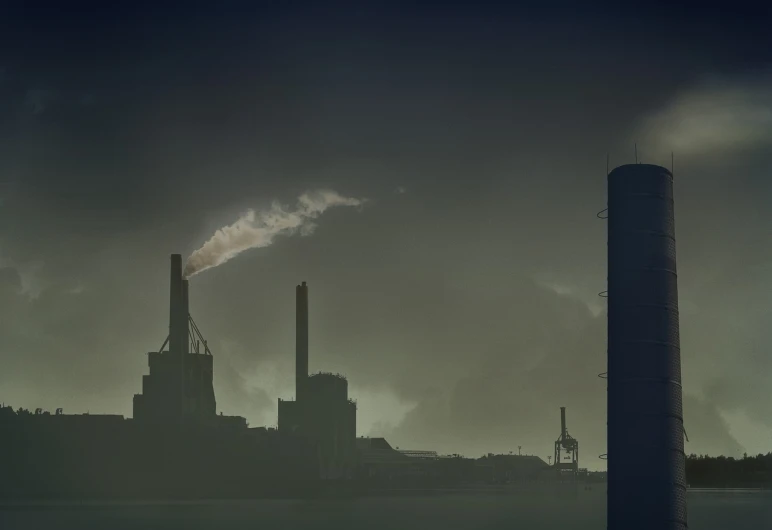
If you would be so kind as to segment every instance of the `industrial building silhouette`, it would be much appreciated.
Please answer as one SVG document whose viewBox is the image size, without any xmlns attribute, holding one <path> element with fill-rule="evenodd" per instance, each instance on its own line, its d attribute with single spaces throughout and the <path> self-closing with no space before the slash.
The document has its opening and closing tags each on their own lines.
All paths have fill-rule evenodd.
<svg viewBox="0 0 772 530">
<path fill-rule="evenodd" d="M 308 288 L 305 282 L 296 287 L 296 400 L 278 400 L 278 428 L 249 427 L 244 417 L 218 414 L 213 384 L 215 359 L 189 310 L 189 283 L 183 278 L 181 254 L 172 254 L 170 270 L 169 334 L 159 350 L 147 353 L 149 373 L 142 376 L 142 391 L 133 397 L 133 418 L 117 415 L 65 414 L 58 408 L 55 414 L 0 406 L 0 454 L 14 455 L 0 475 L 0 498 L 60 497 L 93 498 L 169 498 L 301 496 L 333 491 L 360 492 L 405 487 L 445 487 L 463 484 L 500 484 L 516 481 L 532 482 L 556 476 L 541 458 L 525 455 L 487 455 L 479 459 L 440 455 L 432 451 L 395 450 L 384 438 L 356 438 L 357 403 L 348 397 L 348 380 L 340 374 L 321 372 L 309 375 Z"/>
<path fill-rule="evenodd" d="M 296 401 L 278 399 L 278 431 L 290 435 L 297 435 L 314 440 L 318 453 L 320 479 L 353 478 L 356 462 L 356 403 L 348 397 L 348 382 L 344 375 L 320 372 L 309 376 L 308 371 L 309 360 L 308 325 L 309 314 L 308 305 L 308 286 L 304 282 L 296 287 Z"/>
<path fill-rule="evenodd" d="M 143 422 L 155 422 L 194 421 L 206 423 L 214 421 L 216 416 L 216 403 L 213 385 L 213 358 L 206 343 L 190 315 L 189 306 L 189 281 L 182 276 L 182 256 L 174 253 L 171 258 L 169 336 L 159 352 L 148 352 L 149 374 L 142 377 L 142 393 L 134 396 L 133 405 L 133 419 Z M 200 346 L 203 341 L 203 352 Z M 168 350 L 163 350 L 168 344 Z"/>
</svg>

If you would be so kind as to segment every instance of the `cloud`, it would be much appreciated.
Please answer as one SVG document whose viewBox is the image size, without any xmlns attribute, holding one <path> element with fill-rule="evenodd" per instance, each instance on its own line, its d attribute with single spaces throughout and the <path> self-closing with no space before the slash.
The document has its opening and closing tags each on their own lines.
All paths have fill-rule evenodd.
<svg viewBox="0 0 772 530">
<path fill-rule="evenodd" d="M 644 118 L 635 135 L 643 140 L 643 145 L 659 157 L 674 150 L 677 155 L 697 155 L 711 153 L 728 153 L 772 145 L 772 75 L 766 74 L 752 78 L 725 80 L 715 80 L 701 84 L 676 95 L 666 107 Z"/>
<path fill-rule="evenodd" d="M 239 415 L 265 425 L 267 419 L 274 417 L 273 410 L 277 407 L 276 396 L 269 392 L 270 389 L 258 384 L 245 374 L 248 372 L 248 365 L 244 364 L 243 359 L 249 358 L 248 354 L 238 342 L 231 340 L 220 340 L 213 354 L 217 356 L 215 362 L 217 376 L 214 383 L 216 397 L 218 401 L 218 411 L 224 410 L 227 415 Z M 224 402 L 229 405 L 224 407 Z"/>
<path fill-rule="evenodd" d="M 0 263 L 0 292 L 6 294 L 8 293 L 17 294 L 21 292 L 21 278 L 18 272 L 15 268 Z"/>
<path fill-rule="evenodd" d="M 719 454 L 736 457 L 741 456 L 745 449 L 735 438 L 731 433 L 730 426 L 722 416 L 720 411 L 715 402 L 697 396 L 693 394 L 685 393 L 683 401 L 684 413 L 684 427 L 689 440 L 685 442 L 685 453 L 690 454 Z"/>
<path fill-rule="evenodd" d="M 41 114 L 58 98 L 59 94 L 58 91 L 46 89 L 29 89 L 26 93 L 24 100 L 24 107 L 28 109 L 33 115 L 37 115 Z"/>
<path fill-rule="evenodd" d="M 604 410 L 606 388 L 597 374 L 605 368 L 605 317 L 595 317 L 583 301 L 525 280 L 521 280 L 517 293 L 510 292 L 495 303 L 480 299 L 470 303 L 469 326 L 476 329 L 485 340 L 465 352 L 448 352 L 447 362 L 454 362 L 458 369 L 456 379 L 442 388 L 433 388 L 392 432 L 394 443 L 419 449 L 432 449 L 444 453 L 460 453 L 476 456 L 489 452 L 507 452 L 522 444 L 524 452 L 546 457 L 559 433 L 559 407 L 567 406 L 570 431 L 583 443 L 589 467 L 602 466 L 601 462 L 590 462 L 591 457 L 605 452 L 605 417 L 597 412 Z"/>
<path fill-rule="evenodd" d="M 85 287 L 83 283 L 79 282 L 74 285 L 68 289 L 67 288 L 66 293 L 73 295 L 78 295 L 84 292 L 86 288 Z"/>
<path fill-rule="evenodd" d="M 559 407 L 567 406 L 569 431 L 583 444 L 584 464 L 591 468 L 603 468 L 603 461 L 595 457 L 606 452 L 606 384 L 597 375 L 606 368 L 606 313 L 590 307 L 580 289 L 568 285 L 560 289 L 516 275 L 509 278 L 508 286 L 491 278 L 501 291 L 493 295 L 478 291 L 455 291 L 446 284 L 425 282 L 414 295 L 408 284 L 393 301 L 379 297 L 378 307 L 370 306 L 365 316 L 333 314 L 362 336 L 361 342 L 340 344 L 349 351 L 367 352 L 348 362 L 358 385 L 388 384 L 398 390 L 398 399 L 415 406 L 405 407 L 403 419 L 389 421 L 367 409 L 359 411 L 372 434 L 384 435 L 396 446 L 478 456 L 488 452 L 507 452 L 523 445 L 523 451 L 546 459 L 559 432 Z M 716 404 L 698 396 L 692 386 L 684 392 L 686 426 L 690 437 L 689 452 L 740 454 L 742 447 L 732 435 Z M 413 343 L 401 342 L 392 331 L 378 329 L 374 322 L 390 321 L 390 310 L 399 312 L 399 334 L 415 338 Z M 348 295 L 342 295 L 347 305 L 361 306 Z M 314 336 L 326 344 L 327 337 Z"/>
<path fill-rule="evenodd" d="M 44 267 L 44 262 L 37 260 L 30 262 L 22 263 L 6 258 L 0 258 L 0 270 L 4 272 L 5 278 L 9 285 L 13 284 L 16 293 L 30 300 L 37 300 L 48 285 L 41 273 Z M 12 283 L 9 278 L 13 278 Z"/>
</svg>

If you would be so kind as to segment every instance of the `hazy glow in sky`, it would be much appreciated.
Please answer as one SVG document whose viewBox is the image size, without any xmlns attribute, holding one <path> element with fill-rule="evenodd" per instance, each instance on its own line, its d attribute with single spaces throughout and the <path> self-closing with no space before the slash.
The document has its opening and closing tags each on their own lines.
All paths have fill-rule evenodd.
<svg viewBox="0 0 772 530">
<path fill-rule="evenodd" d="M 712 83 L 678 95 L 670 105 L 645 120 L 642 128 L 648 144 L 655 146 L 657 153 L 673 151 L 679 154 L 692 155 L 740 150 L 772 144 L 772 78 L 750 82 Z"/>
</svg>

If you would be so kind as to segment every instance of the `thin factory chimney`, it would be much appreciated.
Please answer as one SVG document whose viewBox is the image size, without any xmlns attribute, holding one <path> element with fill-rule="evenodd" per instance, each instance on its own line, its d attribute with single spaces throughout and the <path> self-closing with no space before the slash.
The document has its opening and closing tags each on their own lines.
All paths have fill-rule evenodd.
<svg viewBox="0 0 772 530">
<path fill-rule="evenodd" d="M 305 386 L 308 376 L 308 288 L 305 281 L 300 285 L 296 286 L 296 400 L 301 401 L 305 393 Z"/>
<path fill-rule="evenodd" d="M 181 336 L 181 345 L 183 354 L 190 353 L 189 319 L 189 280 L 183 278 L 182 283 L 182 296 L 180 320 L 181 324 L 180 330 Z"/>
<path fill-rule="evenodd" d="M 180 316 L 183 310 L 184 312 L 182 294 L 182 256 L 179 254 L 171 254 L 171 261 L 170 288 L 170 307 L 169 330 L 169 352 L 174 353 L 178 353 L 182 350 L 180 324 Z"/>
</svg>

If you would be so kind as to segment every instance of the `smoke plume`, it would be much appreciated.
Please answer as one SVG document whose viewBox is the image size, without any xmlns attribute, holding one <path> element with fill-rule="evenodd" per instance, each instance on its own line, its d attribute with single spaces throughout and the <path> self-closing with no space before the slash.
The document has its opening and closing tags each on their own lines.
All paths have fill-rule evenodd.
<svg viewBox="0 0 772 530">
<path fill-rule="evenodd" d="M 205 270 L 222 264 L 248 249 L 265 247 L 271 245 L 275 237 L 281 235 L 291 235 L 298 232 L 303 236 L 311 235 L 317 225 L 312 221 L 329 208 L 336 206 L 361 206 L 366 199 L 344 197 L 332 190 L 317 190 L 300 195 L 295 209 L 288 209 L 277 201 L 273 201 L 270 208 L 264 211 L 249 210 L 234 223 L 217 230 L 214 235 L 188 258 L 184 273 L 187 278 Z"/>
<path fill-rule="evenodd" d="M 638 132 L 646 139 L 646 144 L 653 147 L 658 155 L 674 151 L 678 154 L 699 155 L 707 153 L 728 152 L 772 145 L 772 75 L 764 74 L 751 79 L 714 81 L 694 88 L 679 95 L 664 109 L 646 118 Z"/>
</svg>

